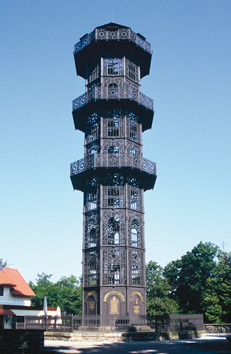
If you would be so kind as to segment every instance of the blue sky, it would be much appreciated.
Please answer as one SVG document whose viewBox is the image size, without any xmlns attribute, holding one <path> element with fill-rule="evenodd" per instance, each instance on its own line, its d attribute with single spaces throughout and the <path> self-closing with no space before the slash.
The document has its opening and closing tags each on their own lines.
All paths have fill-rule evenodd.
<svg viewBox="0 0 231 354">
<path fill-rule="evenodd" d="M 213 243 L 231 252 L 231 228 L 230 224 L 231 198 L 230 178 L 231 174 L 230 156 L 231 152 L 231 102 L 230 95 L 231 73 L 231 0 L 119 0 L 112 2 L 105 0 L 66 0 L 42 0 L 38 1 L 24 0 L 0 0 L 0 6 L 0 162 L 1 166 L 0 201 L 0 258 L 7 260 L 10 266 L 18 269 L 27 281 L 36 279 L 38 273 L 54 274 L 52 280 L 56 281 L 62 276 L 81 275 L 82 219 L 82 193 L 73 191 L 69 176 L 69 164 L 83 157 L 83 134 L 74 130 L 71 110 L 72 100 L 84 93 L 84 80 L 76 76 L 73 55 L 74 44 L 86 33 L 98 26 L 113 21 L 128 26 L 145 36 L 152 45 L 153 55 L 150 74 L 142 80 L 142 92 L 155 100 L 155 115 L 152 129 L 143 134 L 143 152 L 145 157 L 156 162 L 158 177 L 154 190 L 145 192 L 145 217 L 146 261 L 153 260 L 162 266 L 179 258 L 201 241 Z"/>
</svg>

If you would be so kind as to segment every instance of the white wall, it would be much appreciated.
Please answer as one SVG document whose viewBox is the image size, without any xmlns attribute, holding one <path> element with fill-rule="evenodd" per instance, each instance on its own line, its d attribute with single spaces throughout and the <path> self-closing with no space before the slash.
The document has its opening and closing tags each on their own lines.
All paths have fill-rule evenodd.
<svg viewBox="0 0 231 354">
<path fill-rule="evenodd" d="M 31 306 L 31 302 L 30 297 L 16 296 L 11 294 L 10 289 L 12 287 L 8 286 L 4 286 L 3 296 L 0 296 L 0 304 L 3 305 L 14 305 L 27 306 Z"/>
</svg>

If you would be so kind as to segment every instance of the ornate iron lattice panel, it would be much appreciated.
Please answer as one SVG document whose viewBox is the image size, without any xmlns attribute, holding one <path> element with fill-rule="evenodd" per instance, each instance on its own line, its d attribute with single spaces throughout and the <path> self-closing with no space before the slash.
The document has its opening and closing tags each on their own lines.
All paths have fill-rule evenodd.
<svg viewBox="0 0 231 354">
<path fill-rule="evenodd" d="M 112 249 L 106 248 L 108 249 L 104 248 L 103 253 L 103 285 L 125 285 L 126 283 L 126 277 L 125 256 L 125 248 L 116 247 Z"/>
<path fill-rule="evenodd" d="M 100 201 L 99 192 L 99 185 L 98 187 L 89 189 L 85 192 L 84 197 L 84 201 L 85 211 L 91 211 L 97 209 L 99 206 Z"/>
<path fill-rule="evenodd" d="M 134 213 L 129 213 L 128 224 L 128 240 L 129 246 L 137 248 L 142 248 L 144 247 L 143 240 L 143 236 L 142 238 L 143 232 L 143 215 L 144 214 L 132 212 Z"/>
<path fill-rule="evenodd" d="M 95 246 L 99 245 L 99 232 L 100 228 L 99 221 L 99 212 L 96 208 L 96 210 L 90 211 L 87 214 L 86 212 L 84 217 L 85 225 L 85 248 L 92 247 L 94 246 L 92 244 L 93 242 L 92 238 L 94 233 L 95 242 Z"/>
<path fill-rule="evenodd" d="M 142 211 L 141 199 L 141 195 L 142 191 L 141 192 L 140 188 L 135 187 L 128 185 L 127 191 L 128 193 L 128 208 L 138 211 Z"/>
<path fill-rule="evenodd" d="M 107 245 L 111 246 L 118 245 L 125 245 L 125 211 L 123 210 L 119 210 L 117 211 L 104 211 L 103 216 L 103 245 L 107 246 Z"/>
<path fill-rule="evenodd" d="M 89 286 L 95 286 L 99 284 L 100 268 L 99 256 L 95 248 L 94 250 L 85 251 L 84 270 L 84 285 L 88 287 Z"/>
<path fill-rule="evenodd" d="M 73 100 L 73 107 L 72 105 L 73 111 L 74 111 L 84 106 L 94 100 L 98 100 L 103 99 L 103 100 L 112 99 L 127 99 L 132 100 L 153 111 L 153 100 L 148 97 L 140 92 L 138 92 L 138 88 L 134 85 L 131 85 L 127 87 L 122 86 L 118 86 L 118 90 L 116 96 L 113 92 L 113 95 L 110 95 L 109 92 L 108 86 L 103 88 L 99 87 L 92 87 L 91 91 L 84 94 Z M 114 78 L 110 80 L 112 85 L 113 84 L 117 84 L 115 79 Z"/>
<path fill-rule="evenodd" d="M 138 286 L 139 285 L 143 286 L 144 285 L 144 281 L 143 262 L 143 251 L 139 250 L 130 250 L 129 253 L 129 281 L 130 285 L 134 285 Z"/>
</svg>

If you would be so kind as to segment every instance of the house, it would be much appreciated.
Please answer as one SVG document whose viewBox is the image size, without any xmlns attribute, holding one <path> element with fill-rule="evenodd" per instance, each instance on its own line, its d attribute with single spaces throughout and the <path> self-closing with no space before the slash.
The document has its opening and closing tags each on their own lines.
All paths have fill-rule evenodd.
<svg viewBox="0 0 231 354">
<path fill-rule="evenodd" d="M 31 297 L 36 296 L 34 292 L 26 282 L 22 276 L 17 269 L 12 269 L 7 267 L 3 267 L 2 263 L 0 261 L 0 328 L 11 328 L 15 326 L 15 323 L 24 323 L 25 316 L 36 316 L 40 317 L 45 316 L 44 311 L 42 307 L 31 307 Z M 61 312 L 59 307 L 55 308 L 47 307 L 47 315 L 53 317 L 61 317 Z"/>
</svg>

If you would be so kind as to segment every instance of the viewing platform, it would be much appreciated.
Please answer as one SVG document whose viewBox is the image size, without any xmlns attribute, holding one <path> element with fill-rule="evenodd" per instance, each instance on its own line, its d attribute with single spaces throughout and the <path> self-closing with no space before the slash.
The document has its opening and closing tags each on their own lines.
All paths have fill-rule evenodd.
<svg viewBox="0 0 231 354">
<path fill-rule="evenodd" d="M 88 174 L 88 176 L 92 173 L 96 178 L 97 175 L 101 176 L 109 167 L 112 173 L 118 172 L 118 168 L 122 170 L 124 174 L 127 169 L 127 174 L 129 174 L 129 170 L 138 177 L 144 174 L 146 175 L 143 181 L 143 186 L 144 190 L 152 189 L 154 186 L 156 178 L 156 163 L 153 162 L 145 158 L 132 154 L 123 154 L 119 153 L 118 156 L 109 153 L 107 154 L 95 153 L 95 154 L 85 157 L 70 164 L 70 174 L 74 189 L 82 190 L 82 185 L 85 180 L 83 174 Z"/>
<path fill-rule="evenodd" d="M 109 23 L 109 24 L 95 28 L 90 34 L 86 33 L 74 47 L 74 54 L 77 74 L 86 79 L 86 58 L 92 57 L 97 58 L 103 50 L 106 56 L 110 54 L 111 57 L 120 56 L 133 57 L 139 64 L 141 71 L 141 78 L 149 74 L 152 53 L 151 44 L 140 34 L 133 31 L 128 27 L 113 23 Z"/>
<path fill-rule="evenodd" d="M 154 114 L 154 107 L 153 100 L 147 96 L 137 91 L 131 90 L 127 88 L 122 87 L 118 87 L 118 90 L 111 92 L 106 88 L 104 88 L 100 87 L 93 87 L 90 91 L 85 93 L 77 98 L 72 102 L 72 111 L 74 120 L 75 128 L 84 131 L 85 123 L 89 111 L 103 105 L 103 109 L 108 108 L 112 105 L 115 107 L 124 107 L 125 102 L 126 100 L 126 106 L 129 110 L 130 106 L 132 110 L 137 112 L 142 118 L 142 131 L 144 131 L 151 128 Z"/>
</svg>

